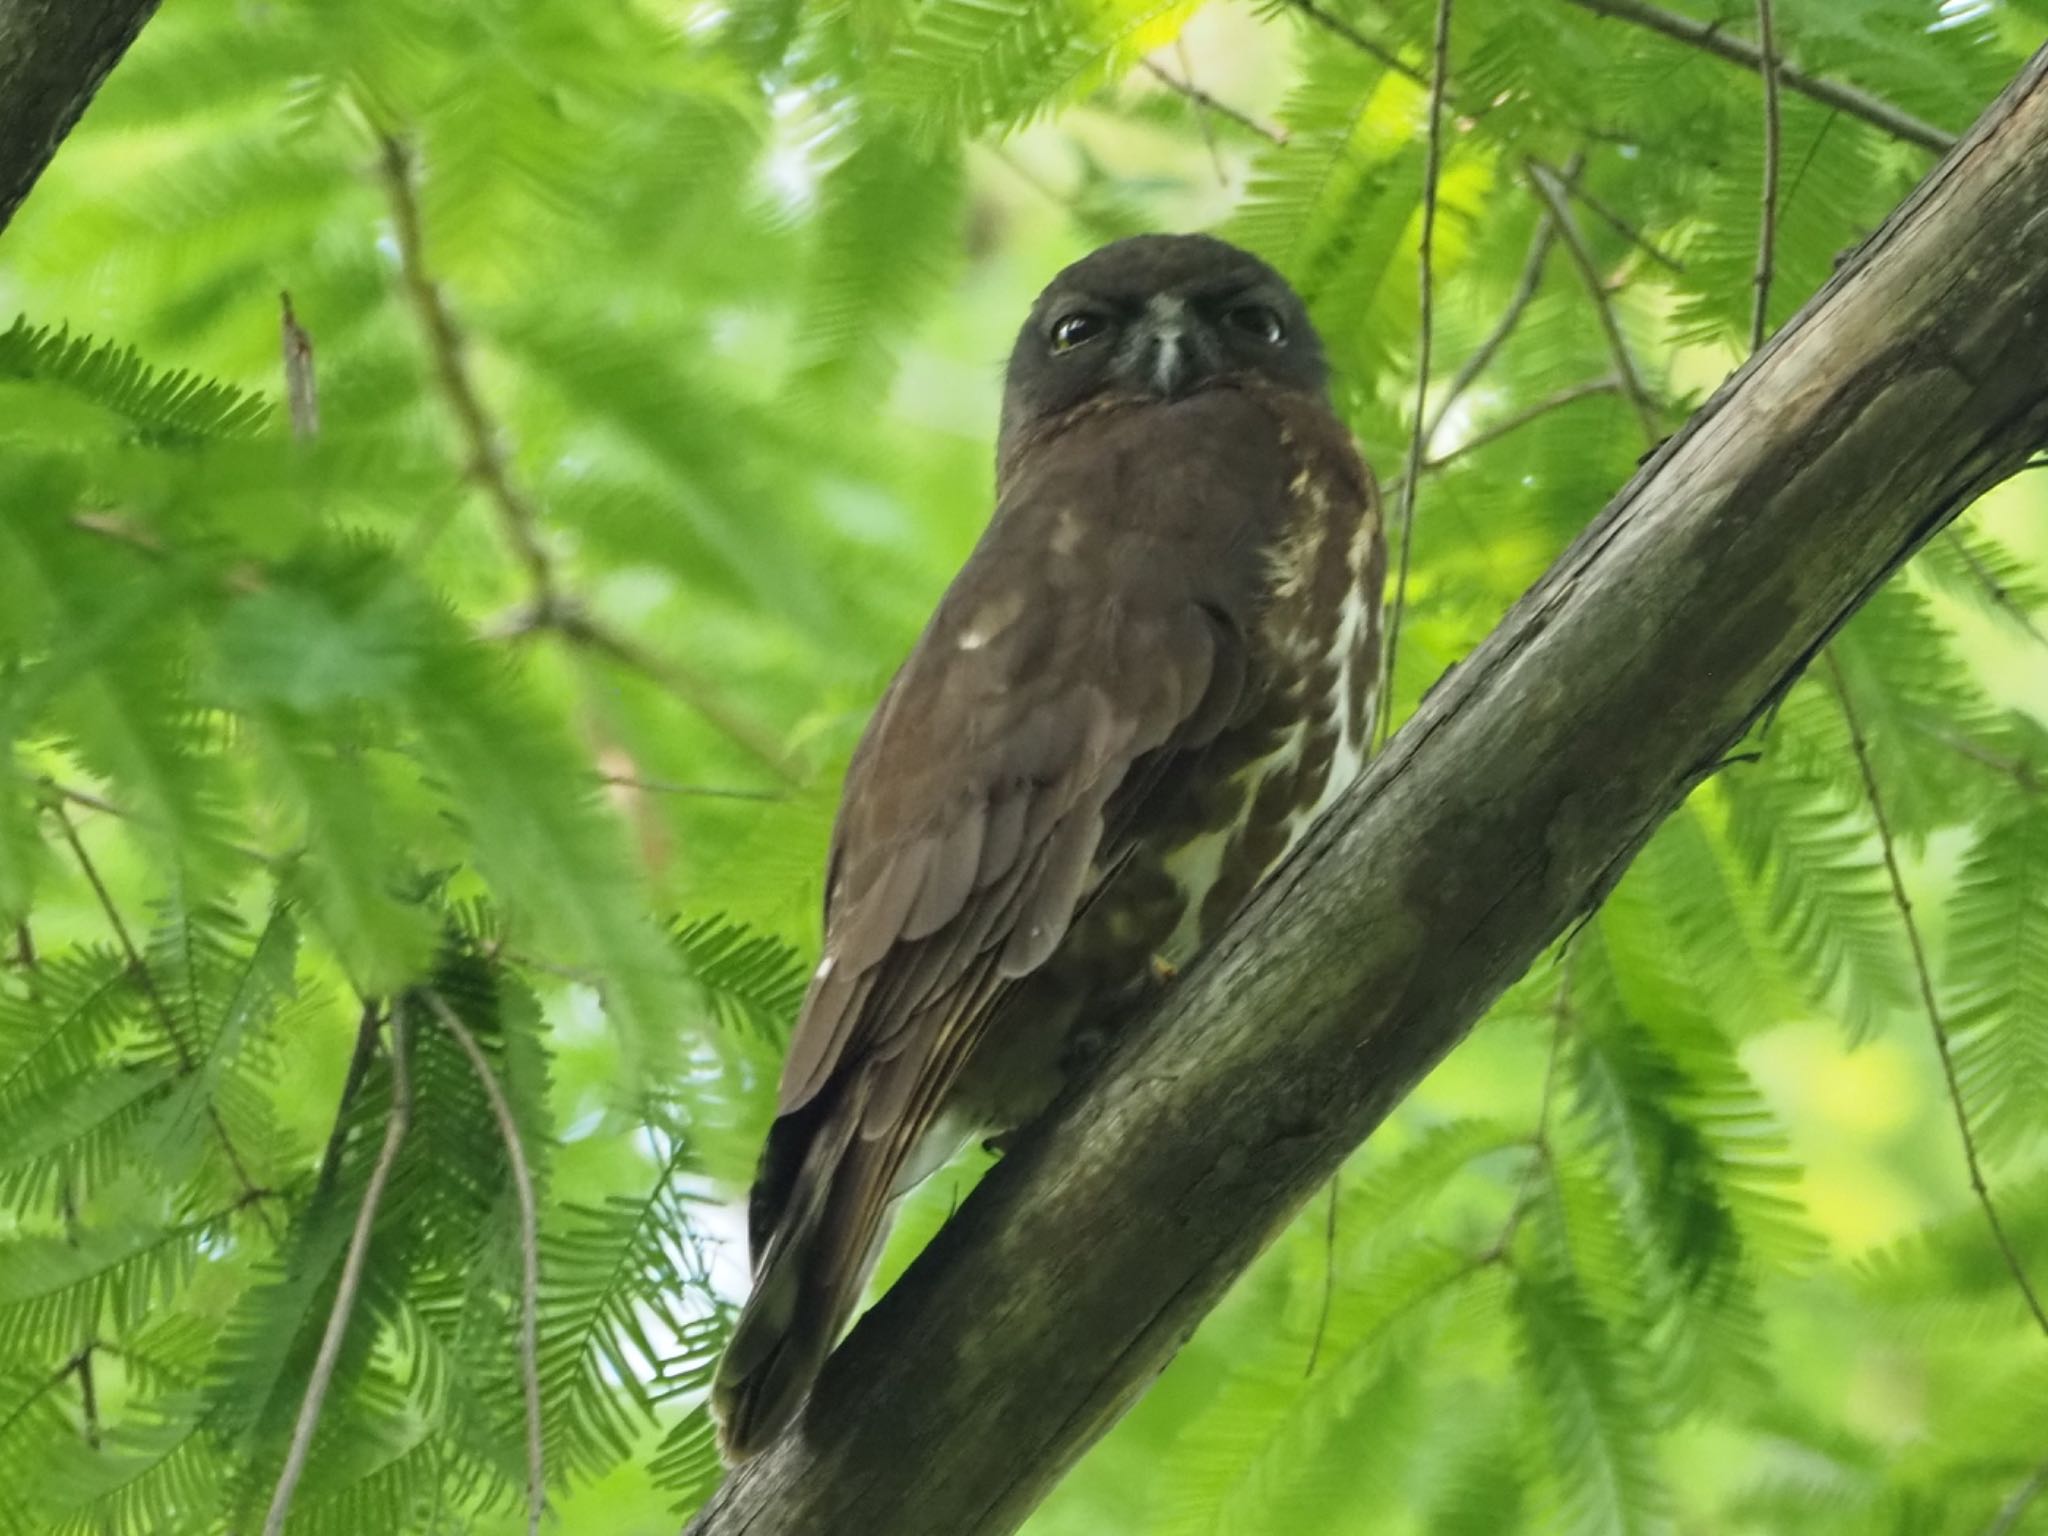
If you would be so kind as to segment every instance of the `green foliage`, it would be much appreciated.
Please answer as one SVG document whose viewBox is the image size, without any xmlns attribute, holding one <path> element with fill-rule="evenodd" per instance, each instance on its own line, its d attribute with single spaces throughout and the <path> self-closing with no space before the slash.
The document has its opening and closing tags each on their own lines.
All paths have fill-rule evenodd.
<svg viewBox="0 0 2048 1536">
<path fill-rule="evenodd" d="M 855 0 L 854 4 L 377 0 L 184 0 L 151 21 L 0 245 L 0 508 L 0 1532 L 183 1536 L 261 1524 L 405 1081 L 412 1114 L 388 1167 L 290 1532 L 523 1530 L 522 1243 L 509 1156 L 490 1096 L 432 1000 L 453 1010 L 502 1086 L 536 1187 L 541 1431 L 554 1529 L 669 1532 L 722 1477 L 703 1393 L 744 1274 L 742 1193 L 810 966 L 837 780 L 875 698 L 987 517 L 1000 360 L 1044 277 L 1098 240 L 1143 228 L 1213 227 L 1269 256 L 1307 296 L 1334 363 L 1336 400 L 1384 482 L 1399 474 L 1412 429 L 1431 0 L 1346 0 L 1234 10 L 1172 0 Z M 2031 474 L 1931 541 L 1648 844 L 1598 914 L 1532 973 L 1257 1262 L 1146 1398 L 1033 1519 L 1032 1533 L 1969 1533 L 2037 1527 L 2048 1356 L 1966 1177 L 1886 847 L 1898 861 L 2011 1257 L 2048 1286 L 2048 666 L 2048 545 Z M 1419 496 L 1396 716 L 1485 633 L 1747 345 L 1764 165 L 1759 81 L 1700 50 L 1555 0 L 1457 7 L 1433 255 L 1437 429 Z M 2041 1 L 1778 0 L 1785 56 L 1958 131 L 2048 31 Z M 1781 325 L 1919 178 L 1927 159 L 1864 121 L 1787 92 L 1769 320 Z M 1576 175 L 1571 209 L 1600 293 L 1556 243 L 1490 363 L 1454 403 L 1448 381 L 1500 325 L 1539 231 L 1529 160 Z M 277 338 L 280 289 L 312 336 L 320 431 L 293 435 Z M 1618 395 L 1606 304 L 1652 397 L 1655 431 Z M 917 1193 L 906 1232 L 936 1228 L 966 1169 Z M 1677 7 L 1741 33 L 1748 13 Z"/>
</svg>

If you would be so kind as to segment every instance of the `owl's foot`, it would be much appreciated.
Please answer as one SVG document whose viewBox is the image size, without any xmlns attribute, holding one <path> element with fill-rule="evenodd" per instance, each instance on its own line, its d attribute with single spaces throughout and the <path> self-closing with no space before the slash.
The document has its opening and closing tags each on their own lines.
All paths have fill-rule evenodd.
<svg viewBox="0 0 2048 1536">
<path fill-rule="evenodd" d="M 1152 981 L 1155 985 L 1163 987 L 1176 979 L 1179 974 L 1179 967 L 1161 955 L 1155 953 L 1149 957 L 1149 970 Z"/>
</svg>

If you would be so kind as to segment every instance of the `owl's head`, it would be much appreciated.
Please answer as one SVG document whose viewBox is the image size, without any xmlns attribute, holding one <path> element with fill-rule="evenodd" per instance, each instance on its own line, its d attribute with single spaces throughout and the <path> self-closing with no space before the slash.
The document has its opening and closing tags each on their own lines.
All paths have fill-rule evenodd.
<svg viewBox="0 0 2048 1536">
<path fill-rule="evenodd" d="M 1039 296 L 1015 343 L 1008 368 L 1003 419 L 1005 436 L 1103 394 L 1174 401 L 1207 387 L 1250 379 L 1319 396 L 1326 391 L 1327 369 L 1320 344 L 1299 297 L 1271 267 L 1242 249 L 1205 235 L 1141 235 L 1107 245 L 1061 271 Z"/>
</svg>

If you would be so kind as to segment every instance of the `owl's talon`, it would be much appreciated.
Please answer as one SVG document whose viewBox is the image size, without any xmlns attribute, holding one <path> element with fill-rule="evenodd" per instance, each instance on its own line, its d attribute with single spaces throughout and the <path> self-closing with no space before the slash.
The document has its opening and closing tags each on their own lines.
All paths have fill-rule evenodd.
<svg viewBox="0 0 2048 1536">
<path fill-rule="evenodd" d="M 1174 981 L 1179 976 L 1179 967 L 1164 957 L 1155 953 L 1149 958 L 1149 968 L 1153 982 L 1162 986 Z"/>
</svg>

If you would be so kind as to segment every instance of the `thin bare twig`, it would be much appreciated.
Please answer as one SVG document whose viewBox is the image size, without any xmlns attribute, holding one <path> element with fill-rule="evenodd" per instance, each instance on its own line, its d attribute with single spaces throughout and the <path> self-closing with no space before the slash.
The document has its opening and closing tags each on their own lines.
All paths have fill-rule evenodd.
<svg viewBox="0 0 2048 1536">
<path fill-rule="evenodd" d="M 533 1183 L 516 1120 L 501 1085 L 475 1038 L 438 991 L 429 990 L 424 994 L 437 1017 L 456 1039 L 484 1088 L 506 1149 L 518 1204 L 521 1259 L 521 1320 L 519 1346 L 525 1402 L 528 1485 L 528 1534 L 537 1536 L 545 1508 L 545 1469 L 537 1352 L 538 1268 L 537 1212 Z"/>
<path fill-rule="evenodd" d="M 280 1536 L 298 1483 L 302 1475 L 358 1293 L 375 1218 L 410 1123 L 412 1100 L 406 1053 L 404 1008 L 401 1002 L 393 1005 L 388 1049 L 392 1076 L 392 1105 L 385 1136 L 369 1180 L 344 1259 L 335 1297 L 298 1415 L 289 1449 L 263 1527 L 263 1536 Z"/>
<path fill-rule="evenodd" d="M 426 261 L 420 213 L 408 151 L 395 136 L 381 137 L 379 166 L 398 246 L 400 282 L 422 331 L 436 386 L 454 420 L 466 454 L 465 472 L 495 511 L 500 528 L 528 579 L 529 606 L 504 633 L 514 635 L 545 629 L 641 674 L 694 710 L 781 777 L 796 780 L 777 743 L 722 702 L 712 684 L 686 666 L 657 657 L 602 625 L 562 585 L 542 537 L 540 511 L 511 475 L 503 447 L 503 435 L 483 403 L 469 369 L 465 340 Z"/>
<path fill-rule="evenodd" d="M 1197 86 L 1189 80 L 1178 78 L 1148 58 L 1139 61 L 1146 72 L 1163 85 L 1186 98 L 1197 110 L 1197 121 L 1203 121 L 1202 113 L 1213 113 L 1234 123 L 1275 146 L 1285 147 L 1289 137 L 1283 129 L 1264 123 Z M 1209 140 L 1212 159 L 1217 155 L 1213 140 Z"/>
<path fill-rule="evenodd" d="M 106 884 L 61 803 L 47 806 L 112 930 L 131 971 L 157 1017 L 176 1056 L 180 1073 L 188 1076 L 197 1065 L 189 1045 L 140 950 L 119 911 Z M 253 1201 L 263 1193 L 248 1171 L 217 1107 L 209 1102 L 206 1112 L 216 1137 L 244 1193 Z M 257 1218 L 274 1239 L 278 1234 L 266 1213 L 258 1205 Z"/>
<path fill-rule="evenodd" d="M 319 418 L 313 344 L 309 334 L 297 321 L 289 292 L 281 292 L 281 342 L 290 422 L 294 438 L 310 440 L 319 434 Z"/>
<path fill-rule="evenodd" d="M 679 699 L 786 783 L 797 783 L 802 778 L 788 762 L 774 738 L 725 704 L 710 681 L 685 665 L 650 652 L 630 638 L 604 626 L 574 604 L 559 604 L 545 616 L 545 624 L 563 637 L 636 673 Z"/>
<path fill-rule="evenodd" d="M 95 1341 L 88 1327 L 87 1336 L 70 1363 L 79 1381 L 83 1432 L 88 1446 L 95 1451 L 101 1450 L 102 1441 L 97 1386 L 94 1365 Z M 79 1244 L 79 1219 L 73 1188 L 68 1175 L 61 1184 L 59 1200 L 67 1245 L 75 1250 Z"/>
<path fill-rule="evenodd" d="M 1759 49 L 1759 69 L 1763 86 L 1765 160 L 1761 192 L 1761 220 L 1757 260 L 1753 280 L 1755 290 L 1750 342 L 1751 353 L 1761 349 L 1766 334 L 1768 301 L 1773 278 L 1781 152 L 1781 121 L 1777 66 L 1771 0 L 1756 0 Z"/>
<path fill-rule="evenodd" d="M 1337 1280 L 1336 1249 L 1341 1188 L 1341 1169 L 1329 1180 L 1324 1227 L 1324 1271 L 1321 1297 L 1304 1370 L 1304 1379 L 1314 1376 L 1323 1345 L 1332 1308 Z"/>
<path fill-rule="evenodd" d="M 2048 1489 L 2048 1461 L 2043 1461 L 2003 1503 L 1982 1536 L 2008 1536 L 2017 1529 L 2019 1520 L 2038 1497 Z"/>
<path fill-rule="evenodd" d="M 1286 0 L 1290 7 L 1380 63 L 1386 68 L 1418 84 L 1428 85 L 1432 82 L 1422 71 L 1409 64 L 1390 49 L 1362 32 L 1343 19 L 1323 10 L 1311 0 Z M 1441 97 L 1441 91 L 1434 91 L 1435 96 Z"/>
<path fill-rule="evenodd" d="M 1642 381 L 1622 331 L 1609 294 L 1591 252 L 1566 203 L 1564 190 L 1549 169 L 1532 160 L 1526 163 L 1527 179 L 1537 196 L 1547 208 L 1587 290 L 1612 355 L 1621 389 L 1638 416 L 1648 443 L 1653 446 L 1663 437 L 1659 414 Z"/>
<path fill-rule="evenodd" d="M 684 797 L 696 797 L 778 803 L 790 800 L 788 791 L 697 785 L 627 774 L 601 773 L 598 780 L 605 785 Z"/>
<path fill-rule="evenodd" d="M 1558 957 L 1559 981 L 1551 1012 L 1552 1030 L 1535 1125 L 1526 1145 L 1532 1155 L 1519 1180 L 1516 1194 L 1501 1231 L 1486 1255 L 1489 1259 L 1504 1259 L 1529 1210 L 1533 1208 L 1540 1192 L 1539 1181 L 1552 1156 L 1550 1124 L 1564 1039 L 1575 1017 L 1571 1002 L 1571 984 L 1576 946 L 1568 936 Z"/>
<path fill-rule="evenodd" d="M 1663 250 L 1603 200 L 1580 183 L 1572 182 L 1568 186 L 1573 198 L 1636 248 L 1658 264 L 1675 273 L 1686 271 L 1684 263 Z"/>
<path fill-rule="evenodd" d="M 1387 629 L 1387 655 L 1378 704 L 1377 740 L 1383 743 L 1390 734 L 1399 637 L 1405 610 L 1407 584 L 1411 561 L 1415 498 L 1429 430 L 1427 407 L 1432 355 L 1434 319 L 1433 244 L 1442 153 L 1442 116 L 1448 73 L 1449 39 L 1453 0 L 1437 0 L 1427 121 L 1426 151 L 1418 266 L 1419 322 L 1415 401 L 1406 472 L 1399 496 L 1400 545 L 1395 592 Z"/>
<path fill-rule="evenodd" d="M 1590 397 L 1621 392 L 1622 386 L 1618 377 L 1610 376 L 1569 386 L 1485 427 L 1442 455 L 1429 459 L 1423 466 L 1424 472 L 1434 472 L 1511 434 L 1541 417 Z"/>
<path fill-rule="evenodd" d="M 76 788 L 46 777 L 35 780 L 45 792 L 87 809 L 146 827 L 155 826 L 151 819 L 91 792 Z M 221 839 L 218 844 L 246 859 L 268 865 L 276 862 L 276 856 L 252 845 Z"/>
<path fill-rule="evenodd" d="M 1775 73 L 1784 87 L 1856 117 L 1900 139 L 1941 155 L 1954 146 L 1955 137 L 1860 89 L 1806 74 L 1780 59 Z M 1762 55 L 1758 48 L 1722 30 L 1718 23 L 1700 22 L 1637 0 L 1565 0 L 1583 10 L 1632 23 L 1754 71 L 1762 71 Z"/>
<path fill-rule="evenodd" d="M 457 424 L 469 457 L 465 469 L 495 510 L 508 543 L 528 575 L 537 603 L 545 604 L 555 598 L 553 562 L 540 536 L 540 514 L 509 475 L 500 435 L 484 407 L 468 368 L 463 337 L 425 260 L 419 204 L 413 188 L 410 154 L 395 136 L 385 134 L 380 141 L 379 169 L 391 212 L 398 250 L 400 281 L 423 332 L 437 387 Z"/>
<path fill-rule="evenodd" d="M 1516 329 L 1540 287 L 1543 271 L 1557 235 L 1555 223 L 1546 212 L 1540 212 L 1528 253 L 1506 309 L 1490 333 L 1456 371 L 1440 397 L 1423 436 L 1426 455 L 1452 408 L 1484 371 Z M 1575 154 L 1560 178 L 1568 185 L 1575 182 L 1583 164 L 1583 157 Z"/>
<path fill-rule="evenodd" d="M 1986 566 L 1956 529 L 1952 526 L 1943 531 L 1942 538 L 1952 544 L 1989 600 L 2038 643 L 2048 647 L 2048 637 L 2028 612 L 2015 601 L 2010 591 L 1993 570 Z"/>
<path fill-rule="evenodd" d="M 1894 903 L 1906 932 L 1922 1001 L 1935 1043 L 1965 1156 L 1970 1184 L 2005 1264 L 2042 1333 L 2048 1337 L 2048 1315 L 2025 1270 L 1997 1212 L 1984 1177 L 1952 1053 L 1947 1029 L 1937 1000 L 1925 948 L 1897 860 L 1892 831 L 1847 680 L 1833 649 L 1823 652 L 1836 698 L 1848 730 L 1852 749 L 1879 838 L 1880 848 Z"/>
<path fill-rule="evenodd" d="M 1916 721 L 1915 726 L 1922 733 L 1959 754 L 2008 778 L 2023 792 L 2030 795 L 2043 793 L 2048 787 L 2033 764 L 1991 751 L 1963 736 Z"/>
<path fill-rule="evenodd" d="M 333 1124 L 321 1161 L 309 1206 L 316 1209 L 324 1202 L 338 1176 L 348 1123 L 348 1114 L 374 1059 L 375 1047 L 382 1020 L 379 1002 L 371 997 L 362 1000 L 357 1035 L 339 1096 Z"/>
</svg>

